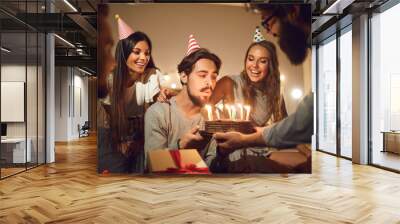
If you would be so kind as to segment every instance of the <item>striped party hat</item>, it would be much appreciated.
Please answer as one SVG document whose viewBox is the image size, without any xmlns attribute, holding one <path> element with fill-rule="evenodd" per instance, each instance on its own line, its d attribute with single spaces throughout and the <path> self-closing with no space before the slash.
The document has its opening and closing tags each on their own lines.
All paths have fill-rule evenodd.
<svg viewBox="0 0 400 224">
<path fill-rule="evenodd" d="M 118 14 L 116 14 L 115 17 L 116 21 L 117 19 L 118 26 L 119 40 L 121 40 L 126 38 L 133 33 L 134 33 L 133 29 L 122 20 Z"/>
<path fill-rule="evenodd" d="M 199 49 L 200 49 L 200 47 L 196 40 L 195 39 L 193 34 L 192 33 L 189 37 L 188 45 L 188 49 L 186 55 L 187 56 L 196 51 Z"/>
<path fill-rule="evenodd" d="M 263 36 L 259 27 L 257 26 L 254 34 L 253 41 L 254 42 L 260 42 L 265 40 L 264 36 Z"/>
</svg>

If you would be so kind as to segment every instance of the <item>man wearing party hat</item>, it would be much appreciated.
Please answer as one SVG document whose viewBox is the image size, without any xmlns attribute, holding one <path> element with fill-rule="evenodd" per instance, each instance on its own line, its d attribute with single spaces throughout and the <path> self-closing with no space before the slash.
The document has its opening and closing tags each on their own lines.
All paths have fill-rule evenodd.
<svg viewBox="0 0 400 224">
<path fill-rule="evenodd" d="M 221 60 L 217 56 L 206 49 L 200 47 L 193 35 L 190 35 L 186 54 L 178 66 L 178 69 L 183 87 L 182 91 L 177 95 L 171 98 L 168 103 L 157 102 L 148 109 L 145 115 L 145 153 L 147 158 L 149 151 L 159 149 L 175 149 L 194 148 L 199 150 L 203 158 L 207 163 L 206 152 L 210 152 L 209 148 L 211 147 L 208 140 L 204 139 L 199 133 L 199 126 L 203 124 L 204 119 L 201 110 L 208 101 L 214 89 L 221 64 Z"/>
</svg>

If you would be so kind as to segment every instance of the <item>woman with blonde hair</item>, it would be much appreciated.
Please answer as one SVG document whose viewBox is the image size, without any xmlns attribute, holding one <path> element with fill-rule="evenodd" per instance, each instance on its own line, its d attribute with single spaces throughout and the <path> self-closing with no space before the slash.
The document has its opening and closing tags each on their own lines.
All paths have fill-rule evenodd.
<svg viewBox="0 0 400 224">
<path fill-rule="evenodd" d="M 262 127 L 281 120 L 287 116 L 287 112 L 281 91 L 281 87 L 279 67 L 276 51 L 274 44 L 265 40 L 252 43 L 247 50 L 243 70 L 239 75 L 225 76 L 218 81 L 213 93 L 211 100 L 211 104 L 217 104 L 221 99 L 226 103 L 237 103 L 248 104 L 252 107 L 250 118 L 255 126 Z"/>
<path fill-rule="evenodd" d="M 231 104 L 236 103 L 246 104 L 251 106 L 250 120 L 255 127 L 262 127 L 270 125 L 287 117 L 287 113 L 284 100 L 281 94 L 281 87 L 279 65 L 275 45 L 263 38 L 260 40 L 258 35 L 254 42 L 248 47 L 244 62 L 244 69 L 240 74 L 236 75 L 225 76 L 218 81 L 211 97 L 211 103 L 216 104 L 222 100 L 224 104 Z M 267 158 L 273 149 L 265 147 L 252 147 L 250 148 L 243 148 L 236 150 L 218 150 L 220 155 L 224 157 L 219 166 L 215 172 L 241 173 L 252 172 L 272 172 L 276 171 L 275 163 L 271 162 Z"/>
</svg>

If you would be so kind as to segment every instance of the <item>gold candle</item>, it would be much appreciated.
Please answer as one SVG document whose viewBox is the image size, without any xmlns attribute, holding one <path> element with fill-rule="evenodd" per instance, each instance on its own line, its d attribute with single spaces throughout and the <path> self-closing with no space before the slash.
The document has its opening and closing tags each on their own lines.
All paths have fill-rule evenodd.
<svg viewBox="0 0 400 224">
<path fill-rule="evenodd" d="M 219 104 L 217 105 L 216 106 L 216 111 L 218 119 L 221 120 L 221 116 L 220 112 L 223 113 L 224 104 L 223 106 L 223 104 Z"/>
<path fill-rule="evenodd" d="M 231 121 L 232 117 L 230 107 L 230 105 L 228 104 L 226 104 L 225 107 L 228 113 L 229 118 Z"/>
<path fill-rule="evenodd" d="M 249 119 L 250 111 L 250 106 L 249 105 L 245 105 L 244 108 L 246 111 L 246 121 L 250 120 Z"/>
<path fill-rule="evenodd" d="M 239 103 L 240 104 L 237 104 L 238 107 L 240 111 L 239 110 L 240 114 L 240 120 L 243 120 L 244 118 L 244 116 L 243 105 Z"/>
<path fill-rule="evenodd" d="M 236 109 L 235 105 L 231 105 L 232 120 L 235 120 L 236 118 Z"/>
<path fill-rule="evenodd" d="M 209 105 L 204 106 L 206 107 L 208 114 L 208 120 L 211 121 L 213 120 L 212 109 L 213 108 Z"/>
<path fill-rule="evenodd" d="M 217 120 L 221 120 L 220 114 L 218 109 L 216 109 L 215 112 L 216 112 Z"/>
</svg>

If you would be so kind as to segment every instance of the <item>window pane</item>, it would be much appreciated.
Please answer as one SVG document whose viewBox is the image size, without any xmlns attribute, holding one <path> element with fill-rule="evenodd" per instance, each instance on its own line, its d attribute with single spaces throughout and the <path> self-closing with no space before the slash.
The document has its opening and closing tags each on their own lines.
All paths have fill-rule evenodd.
<svg viewBox="0 0 400 224">
<path fill-rule="evenodd" d="M 340 139 L 341 141 L 341 155 L 347 157 L 352 158 L 352 34 L 351 30 L 341 35 L 340 40 L 340 107 L 341 135 Z"/>
<path fill-rule="evenodd" d="M 26 62 L 26 33 L 23 31 L 17 32 L 1 33 L 1 48 L 7 50 L 1 50 L 1 104 L 0 108 L 1 112 L 1 123 L 6 126 L 6 132 L 2 133 L 1 148 L 1 172 L 2 178 L 25 170 L 25 163 L 31 161 L 30 141 L 26 141 L 25 99 L 27 67 Z"/>
<path fill-rule="evenodd" d="M 380 14 L 374 15 L 371 20 L 372 26 L 372 52 L 371 56 L 372 60 L 372 78 L 371 82 L 372 92 L 371 106 L 372 134 L 372 163 L 387 167 L 394 169 L 400 170 L 400 157 L 398 153 L 400 153 L 400 133 L 391 133 L 391 131 L 400 131 L 400 113 L 399 109 L 400 83 L 400 66 L 398 54 L 400 51 L 400 45 L 397 43 L 400 38 L 400 32 L 392 27 L 398 27 L 398 21 L 400 21 L 400 3 L 392 8 Z M 390 132 L 385 134 L 387 138 L 384 139 L 384 134 L 381 132 Z"/>
<path fill-rule="evenodd" d="M 333 153 L 336 153 L 336 41 L 334 37 L 333 40 L 325 44 L 319 46 L 318 51 L 318 116 L 318 148 L 321 150 Z"/>
</svg>

